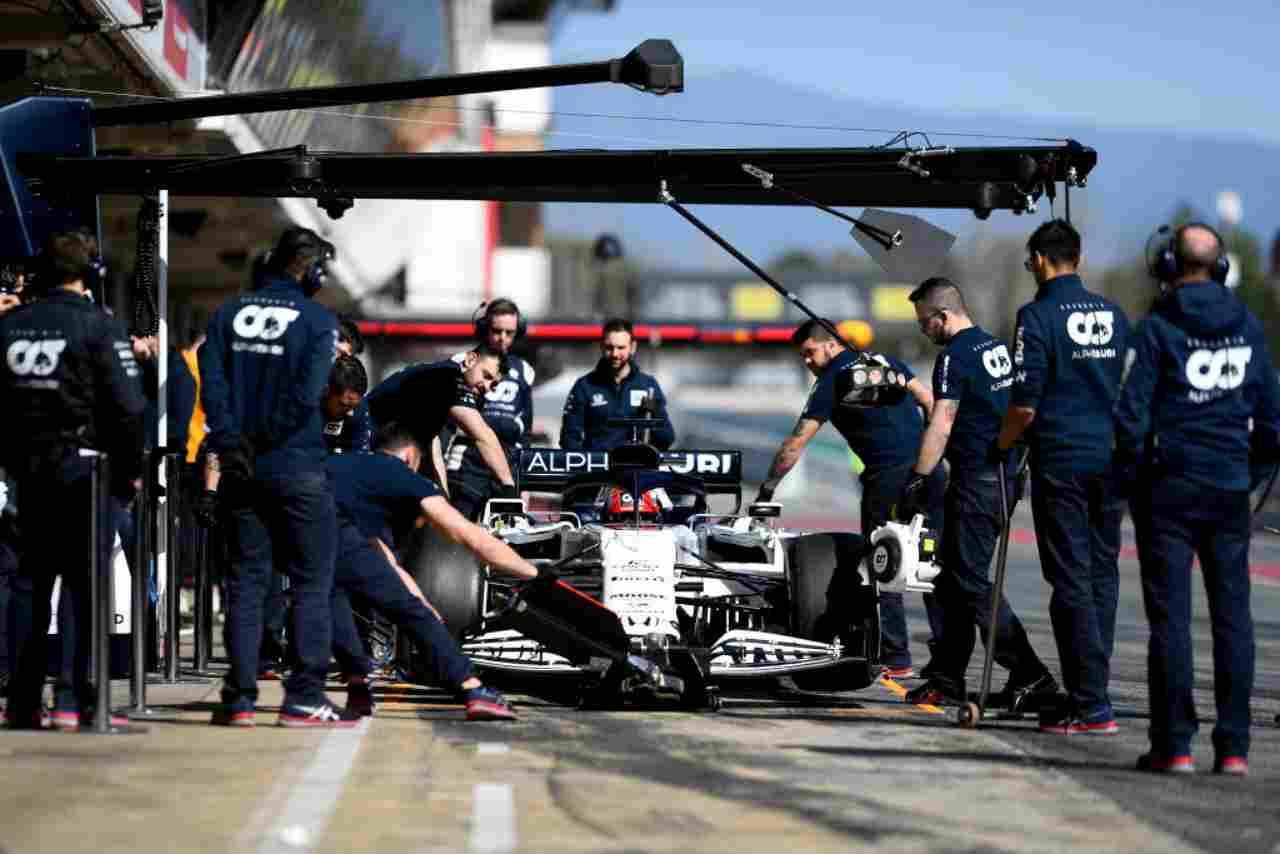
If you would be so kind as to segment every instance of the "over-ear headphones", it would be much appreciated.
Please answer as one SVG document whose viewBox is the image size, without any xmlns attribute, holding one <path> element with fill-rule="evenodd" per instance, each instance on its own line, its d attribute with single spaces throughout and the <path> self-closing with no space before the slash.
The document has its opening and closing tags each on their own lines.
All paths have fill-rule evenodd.
<svg viewBox="0 0 1280 854">
<path fill-rule="evenodd" d="M 1191 222 L 1174 229 L 1167 225 L 1161 226 L 1148 241 L 1147 261 L 1150 274 L 1159 282 L 1169 283 L 1183 275 L 1184 264 L 1179 249 L 1181 238 L 1186 229 L 1193 227 L 1205 229 L 1216 237 L 1218 248 L 1218 255 L 1210 267 L 1210 278 L 1219 284 L 1225 284 L 1230 268 L 1230 264 L 1222 237 L 1213 227 L 1201 222 Z"/>
<path fill-rule="evenodd" d="M 300 254 L 315 256 L 315 260 L 309 267 L 300 283 L 305 295 L 311 297 L 322 287 L 327 276 L 327 262 L 336 258 L 336 249 L 333 244 L 325 240 L 312 230 L 304 227 L 292 227 L 283 232 L 274 249 L 267 252 L 263 257 L 263 269 L 280 274 L 284 273 L 290 263 Z M 265 283 L 255 272 L 253 284 L 255 290 Z"/>
<path fill-rule="evenodd" d="M 472 318 L 476 340 L 486 340 L 489 334 L 492 318 L 497 315 L 508 314 L 515 314 L 517 318 L 517 326 L 514 340 L 520 340 L 527 333 L 527 324 L 524 316 L 514 301 L 506 298 L 498 298 L 491 301 L 482 302 L 473 314 Z"/>
</svg>

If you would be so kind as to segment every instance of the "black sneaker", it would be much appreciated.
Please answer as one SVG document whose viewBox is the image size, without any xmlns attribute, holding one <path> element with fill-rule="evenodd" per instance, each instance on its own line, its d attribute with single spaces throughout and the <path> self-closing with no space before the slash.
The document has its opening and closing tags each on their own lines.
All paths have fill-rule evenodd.
<svg viewBox="0 0 1280 854">
<path fill-rule="evenodd" d="M 1012 717 L 1020 717 L 1025 714 L 1038 714 L 1041 709 L 1058 703 L 1063 698 L 1057 682 L 1051 674 L 1046 672 L 1028 681 L 1011 676 L 1003 689 L 988 698 L 988 707 L 1003 710 L 1006 715 Z"/>
<path fill-rule="evenodd" d="M 374 715 L 375 703 L 371 685 L 368 681 L 348 682 L 346 710 L 360 717 L 370 717 Z"/>
<path fill-rule="evenodd" d="M 353 728 L 359 724 L 361 717 L 349 711 L 339 709 L 330 702 L 326 701 L 316 705 L 304 705 L 288 703 L 281 706 L 277 724 L 282 727 L 297 728 Z"/>
<path fill-rule="evenodd" d="M 939 705 L 962 706 L 966 701 L 964 691 L 948 681 L 936 677 L 907 692 L 904 698 L 906 702 L 916 705 Z"/>
</svg>

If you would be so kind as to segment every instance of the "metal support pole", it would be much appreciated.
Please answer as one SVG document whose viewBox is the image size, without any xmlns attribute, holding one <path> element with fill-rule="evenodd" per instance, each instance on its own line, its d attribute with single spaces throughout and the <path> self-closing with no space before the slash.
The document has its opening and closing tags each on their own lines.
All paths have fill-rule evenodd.
<svg viewBox="0 0 1280 854">
<path fill-rule="evenodd" d="M 144 716 L 149 714 L 146 703 L 146 675 L 148 620 L 148 592 L 152 553 L 150 547 L 152 524 L 150 509 L 150 453 L 144 450 L 142 471 L 141 486 L 134 503 L 134 525 L 135 545 L 132 565 L 131 592 L 131 640 L 132 658 L 130 715 Z"/>
<path fill-rule="evenodd" d="M 92 456 L 90 516 L 90 547 L 89 564 L 91 613 L 91 642 L 92 672 L 95 684 L 96 697 L 92 731 L 98 734 L 110 733 L 111 728 L 110 633 L 114 612 L 109 536 L 115 531 L 110 519 L 109 460 L 105 454 L 81 451 Z"/>
<path fill-rule="evenodd" d="M 164 457 L 164 473 L 166 485 L 166 518 L 165 535 L 167 559 L 165 634 L 165 681 L 172 683 L 179 680 L 180 621 L 179 617 L 181 573 L 180 563 L 178 559 L 180 538 L 179 455 L 170 453 Z"/>
<path fill-rule="evenodd" d="M 212 636 L 211 627 L 211 573 L 208 565 L 209 557 L 209 540 L 212 533 L 208 528 L 197 527 L 194 533 L 196 562 L 195 568 L 193 668 L 197 673 L 202 674 L 208 669 Z"/>
</svg>

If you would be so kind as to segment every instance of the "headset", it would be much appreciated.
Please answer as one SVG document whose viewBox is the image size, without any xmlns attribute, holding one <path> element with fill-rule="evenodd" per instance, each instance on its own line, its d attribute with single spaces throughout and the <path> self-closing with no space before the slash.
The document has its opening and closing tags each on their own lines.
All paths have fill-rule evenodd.
<svg viewBox="0 0 1280 854">
<path fill-rule="evenodd" d="M 289 263 L 300 254 L 315 255 L 316 259 L 307 270 L 300 283 L 305 296 L 311 297 L 322 287 L 327 276 L 327 263 L 336 258 L 336 249 L 333 244 L 325 240 L 312 230 L 304 227 L 291 227 L 283 232 L 274 249 L 263 254 L 261 272 L 283 273 Z M 255 262 L 252 284 L 254 290 L 261 288 L 265 282 L 265 276 L 260 275 Z"/>
<path fill-rule="evenodd" d="M 1180 255 L 1178 249 L 1182 235 L 1187 228 L 1195 227 L 1204 229 L 1212 233 L 1217 240 L 1219 250 L 1218 255 L 1210 267 L 1210 279 L 1224 286 L 1230 269 L 1230 262 L 1225 250 L 1225 244 L 1220 234 L 1209 225 L 1199 222 L 1190 222 L 1175 229 L 1163 224 L 1148 240 L 1146 254 L 1149 273 L 1158 281 L 1162 283 L 1172 282 L 1183 274 L 1183 260 Z"/>
<path fill-rule="evenodd" d="M 527 331 L 527 324 L 524 316 L 514 301 L 506 298 L 498 298 L 491 301 L 482 302 L 473 314 L 472 320 L 476 339 L 483 341 L 488 338 L 492 318 L 497 315 L 514 313 L 517 317 L 517 326 L 515 334 L 515 341 L 523 338 Z"/>
</svg>

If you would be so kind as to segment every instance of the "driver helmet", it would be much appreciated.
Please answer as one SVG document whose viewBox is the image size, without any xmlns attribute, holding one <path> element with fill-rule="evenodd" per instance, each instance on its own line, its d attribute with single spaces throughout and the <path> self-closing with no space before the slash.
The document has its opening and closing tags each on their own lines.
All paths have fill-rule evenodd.
<svg viewBox="0 0 1280 854">
<path fill-rule="evenodd" d="M 624 522 L 635 518 L 637 509 L 634 498 L 630 491 L 620 487 L 612 487 L 606 499 L 604 517 L 606 521 Z M 655 521 L 661 520 L 664 511 L 670 509 L 673 505 L 664 488 L 659 487 L 643 491 L 640 496 L 639 515 L 642 520 Z"/>
</svg>

